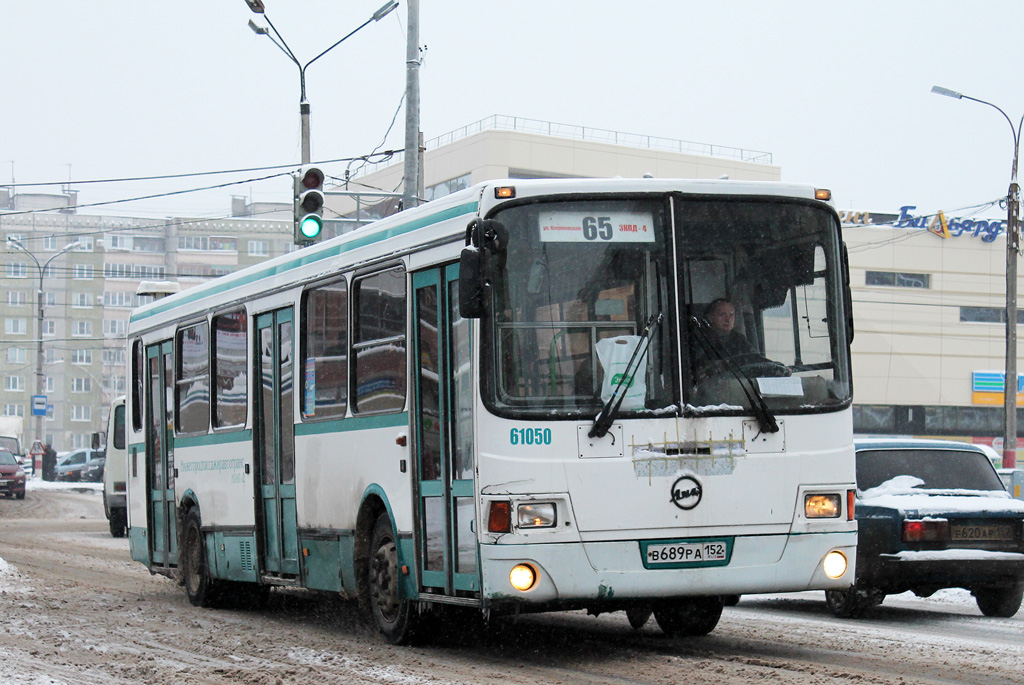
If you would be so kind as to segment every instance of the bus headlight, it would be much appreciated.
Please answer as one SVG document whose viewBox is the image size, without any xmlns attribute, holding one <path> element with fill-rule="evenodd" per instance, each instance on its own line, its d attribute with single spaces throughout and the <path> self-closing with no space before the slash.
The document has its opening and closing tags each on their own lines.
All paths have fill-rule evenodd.
<svg viewBox="0 0 1024 685">
<path fill-rule="evenodd" d="M 539 528 L 554 527 L 556 524 L 556 509 L 554 503 L 522 503 L 517 506 L 518 518 L 518 526 L 521 528 Z"/>
<path fill-rule="evenodd" d="M 529 564 L 518 564 L 512 568 L 509 577 L 510 584 L 517 590 L 523 592 L 527 591 L 535 585 L 537 577 L 536 571 Z"/>
<path fill-rule="evenodd" d="M 839 494 L 817 494 L 813 495 L 809 494 L 805 496 L 805 516 L 808 518 L 839 518 L 841 511 L 841 500 Z"/>
<path fill-rule="evenodd" d="M 846 572 L 848 563 L 845 555 L 841 552 L 834 550 L 826 555 L 822 564 L 825 574 L 831 579 L 838 579 Z"/>
</svg>

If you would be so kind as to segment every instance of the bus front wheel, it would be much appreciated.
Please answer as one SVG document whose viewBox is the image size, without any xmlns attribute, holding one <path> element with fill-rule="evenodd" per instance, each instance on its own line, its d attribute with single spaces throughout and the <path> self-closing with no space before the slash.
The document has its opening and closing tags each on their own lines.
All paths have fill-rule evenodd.
<svg viewBox="0 0 1024 685">
<path fill-rule="evenodd" d="M 397 543 L 390 520 L 386 514 L 382 514 L 376 521 L 371 539 L 370 554 L 368 565 L 368 583 L 370 609 L 375 625 L 391 644 L 409 644 L 415 640 L 418 616 L 412 602 L 402 597 L 401 582 L 397 550 Z"/>
<path fill-rule="evenodd" d="M 723 602 L 720 596 L 690 597 L 655 605 L 653 611 L 656 622 L 665 634 L 671 637 L 688 637 L 705 635 L 713 631 L 719 621 L 723 611 Z"/>
</svg>

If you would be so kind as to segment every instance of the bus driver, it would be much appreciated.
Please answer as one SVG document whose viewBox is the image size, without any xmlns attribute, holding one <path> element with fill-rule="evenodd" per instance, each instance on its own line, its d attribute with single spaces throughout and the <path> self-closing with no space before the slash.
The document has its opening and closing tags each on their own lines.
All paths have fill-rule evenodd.
<svg viewBox="0 0 1024 685">
<path fill-rule="evenodd" d="M 783 374 L 784 367 L 768 359 L 753 347 L 743 334 L 735 330 L 736 306 L 726 298 L 718 298 L 710 303 L 705 309 L 704 316 L 714 337 L 712 342 L 725 357 L 740 367 L 765 364 L 780 368 L 769 375 L 788 375 L 788 370 Z M 695 370 L 698 383 L 726 372 L 726 364 L 719 356 L 699 345 L 695 359 Z"/>
</svg>

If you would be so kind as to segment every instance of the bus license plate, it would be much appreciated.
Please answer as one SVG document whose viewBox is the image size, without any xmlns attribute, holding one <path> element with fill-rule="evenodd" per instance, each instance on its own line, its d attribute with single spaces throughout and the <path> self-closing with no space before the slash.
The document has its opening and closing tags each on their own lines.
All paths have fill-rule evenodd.
<svg viewBox="0 0 1024 685">
<path fill-rule="evenodd" d="M 1005 541 L 1014 539 L 1014 531 L 1012 525 L 1004 524 L 993 524 L 989 525 L 951 525 L 950 530 L 952 539 L 956 541 L 985 541 L 990 540 Z"/>
<path fill-rule="evenodd" d="M 645 554 L 645 567 L 652 568 L 670 566 L 684 566 L 723 565 L 727 563 L 729 558 L 729 545 L 727 540 L 708 540 L 710 541 L 676 542 L 646 545 Z"/>
</svg>

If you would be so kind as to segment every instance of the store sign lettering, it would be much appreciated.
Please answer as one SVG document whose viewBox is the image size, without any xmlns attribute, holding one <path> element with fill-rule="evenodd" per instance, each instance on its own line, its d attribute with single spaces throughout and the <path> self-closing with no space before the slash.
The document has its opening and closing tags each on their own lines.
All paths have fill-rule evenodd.
<svg viewBox="0 0 1024 685">
<path fill-rule="evenodd" d="M 858 211 L 840 211 L 839 214 L 840 220 L 842 224 L 868 225 L 873 223 L 872 215 L 868 212 Z"/>
<path fill-rule="evenodd" d="M 1005 231 L 1005 220 L 962 219 L 958 218 L 946 220 L 942 212 L 932 215 L 928 215 L 916 217 L 909 213 L 917 206 L 902 206 L 900 210 L 900 214 L 895 223 L 896 228 L 909 227 L 923 228 L 942 237 L 959 237 L 965 233 L 973 237 L 980 237 L 983 242 L 993 242 L 997 236 Z"/>
</svg>

